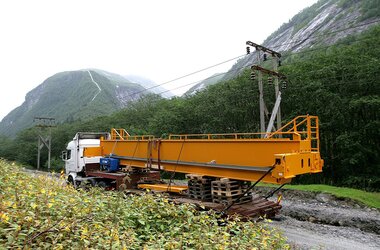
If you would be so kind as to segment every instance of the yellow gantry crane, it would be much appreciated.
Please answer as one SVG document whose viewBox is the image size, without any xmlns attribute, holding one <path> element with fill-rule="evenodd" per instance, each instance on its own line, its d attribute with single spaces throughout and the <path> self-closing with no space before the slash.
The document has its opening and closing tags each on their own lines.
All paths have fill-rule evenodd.
<svg viewBox="0 0 380 250">
<path fill-rule="evenodd" d="M 109 139 L 101 138 L 99 147 L 85 148 L 84 157 L 94 157 L 101 156 L 119 159 L 120 165 L 129 168 L 136 168 L 154 170 L 161 170 L 180 173 L 204 175 L 212 177 L 227 178 L 246 181 L 256 181 L 263 177 L 262 181 L 266 183 L 282 184 L 290 182 L 296 175 L 311 173 L 318 173 L 322 171 L 323 161 L 320 156 L 319 147 L 319 136 L 318 117 L 308 115 L 297 117 L 273 133 L 267 133 L 263 139 L 260 133 L 210 134 L 170 135 L 168 139 L 155 138 L 151 136 L 131 136 L 123 129 L 113 129 Z"/>
</svg>

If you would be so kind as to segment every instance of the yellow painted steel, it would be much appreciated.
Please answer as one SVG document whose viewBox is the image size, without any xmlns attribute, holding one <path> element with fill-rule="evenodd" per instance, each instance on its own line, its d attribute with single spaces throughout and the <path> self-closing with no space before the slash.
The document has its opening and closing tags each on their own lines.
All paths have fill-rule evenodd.
<svg viewBox="0 0 380 250">
<path fill-rule="evenodd" d="M 169 185 L 167 184 L 138 184 L 138 188 L 143 189 L 148 189 L 158 191 L 166 192 L 181 193 L 185 192 L 188 188 L 188 186 Z"/>
<path fill-rule="evenodd" d="M 320 156 L 319 147 L 318 117 L 306 115 L 297 117 L 277 131 L 265 135 L 265 138 L 259 138 L 262 134 L 219 134 L 197 135 L 172 135 L 167 139 L 156 139 L 150 136 L 130 136 L 125 134 L 121 137 L 113 132 L 110 140 L 101 140 L 100 147 L 101 155 L 119 158 L 121 165 L 142 168 L 160 169 L 161 170 L 218 177 L 250 181 L 256 181 L 266 172 L 272 170 L 263 180 L 263 182 L 280 184 L 288 182 L 297 175 L 309 173 L 317 173 L 322 171 L 323 161 Z M 85 155 L 91 155 L 89 151 L 85 151 Z"/>
</svg>

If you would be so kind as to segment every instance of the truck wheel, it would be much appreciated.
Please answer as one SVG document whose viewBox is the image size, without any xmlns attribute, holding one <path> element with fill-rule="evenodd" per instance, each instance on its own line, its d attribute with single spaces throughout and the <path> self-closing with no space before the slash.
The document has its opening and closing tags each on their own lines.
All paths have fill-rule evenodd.
<svg viewBox="0 0 380 250">
<path fill-rule="evenodd" d="M 90 180 L 87 180 L 80 182 L 79 186 L 78 184 L 77 184 L 79 188 L 85 190 L 89 190 L 92 186 L 93 188 L 93 182 Z"/>
<path fill-rule="evenodd" d="M 99 181 L 97 184 L 98 187 L 106 189 L 105 188 L 108 186 L 105 181 Z"/>
<path fill-rule="evenodd" d="M 68 184 L 74 186 L 74 180 L 72 176 L 70 175 L 69 175 L 67 180 Z"/>
</svg>

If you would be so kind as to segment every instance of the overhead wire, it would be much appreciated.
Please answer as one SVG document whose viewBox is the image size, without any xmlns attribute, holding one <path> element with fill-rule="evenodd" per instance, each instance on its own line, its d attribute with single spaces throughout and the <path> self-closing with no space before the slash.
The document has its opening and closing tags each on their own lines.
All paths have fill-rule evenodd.
<svg viewBox="0 0 380 250">
<path fill-rule="evenodd" d="M 237 60 L 247 55 L 243 54 L 227 60 L 221 62 L 201 69 L 195 71 L 162 83 L 127 95 L 127 97 L 142 93 L 147 91 L 173 82 L 207 70 L 221 65 L 234 60 Z M 308 40 L 312 38 L 316 38 L 321 37 L 340 32 L 347 30 L 356 28 L 371 24 L 380 22 L 380 20 L 375 20 L 370 22 L 364 23 L 354 26 L 345 28 L 330 32 L 319 35 L 310 36 L 302 41 Z M 295 54 L 299 54 L 308 53 L 315 51 L 325 49 L 334 46 L 338 44 L 345 44 L 348 42 L 342 42 L 340 43 L 336 43 L 312 49 L 295 52 L 293 52 L 288 55 L 286 55 L 285 59 Z M 168 92 L 182 88 L 202 82 L 205 79 L 189 83 L 157 93 L 155 93 L 160 95 Z M 271 48 L 276 48 L 280 47 L 284 45 L 288 45 L 294 43 L 299 42 L 302 40 L 297 40 L 288 43 L 284 43 L 280 45 L 276 46 L 272 46 Z M 220 73 L 207 78 L 207 79 L 211 79 L 219 76 L 226 73 Z M 235 69 L 232 71 L 234 72 L 238 71 L 247 67 L 239 67 Z M 352 43 L 360 41 L 367 40 L 367 39 L 355 39 Z M 294 63 L 288 63 L 285 65 L 290 65 Z"/>
<path fill-rule="evenodd" d="M 239 56 L 238 56 L 221 62 L 195 71 L 190 73 L 173 79 L 162 83 L 145 89 L 140 91 L 135 92 L 131 94 L 127 95 L 127 97 L 141 93 L 151 89 L 156 88 L 181 79 L 185 78 L 190 76 L 207 70 L 221 65 L 231 61 L 236 60 L 246 55 L 244 54 Z M 169 89 L 168 91 L 164 91 L 166 92 L 170 91 Z M 172 90 L 174 90 L 173 88 Z"/>
</svg>

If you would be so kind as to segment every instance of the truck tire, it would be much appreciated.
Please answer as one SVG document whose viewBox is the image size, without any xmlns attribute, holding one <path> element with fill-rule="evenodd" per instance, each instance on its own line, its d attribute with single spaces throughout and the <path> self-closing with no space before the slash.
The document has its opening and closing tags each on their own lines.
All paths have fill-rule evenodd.
<svg viewBox="0 0 380 250">
<path fill-rule="evenodd" d="M 74 186 L 74 180 L 72 176 L 70 175 L 69 175 L 67 180 L 68 184 Z"/>
<path fill-rule="evenodd" d="M 107 184 L 105 181 L 100 181 L 96 183 L 98 184 L 96 186 L 104 189 L 109 186 Z"/>
</svg>

